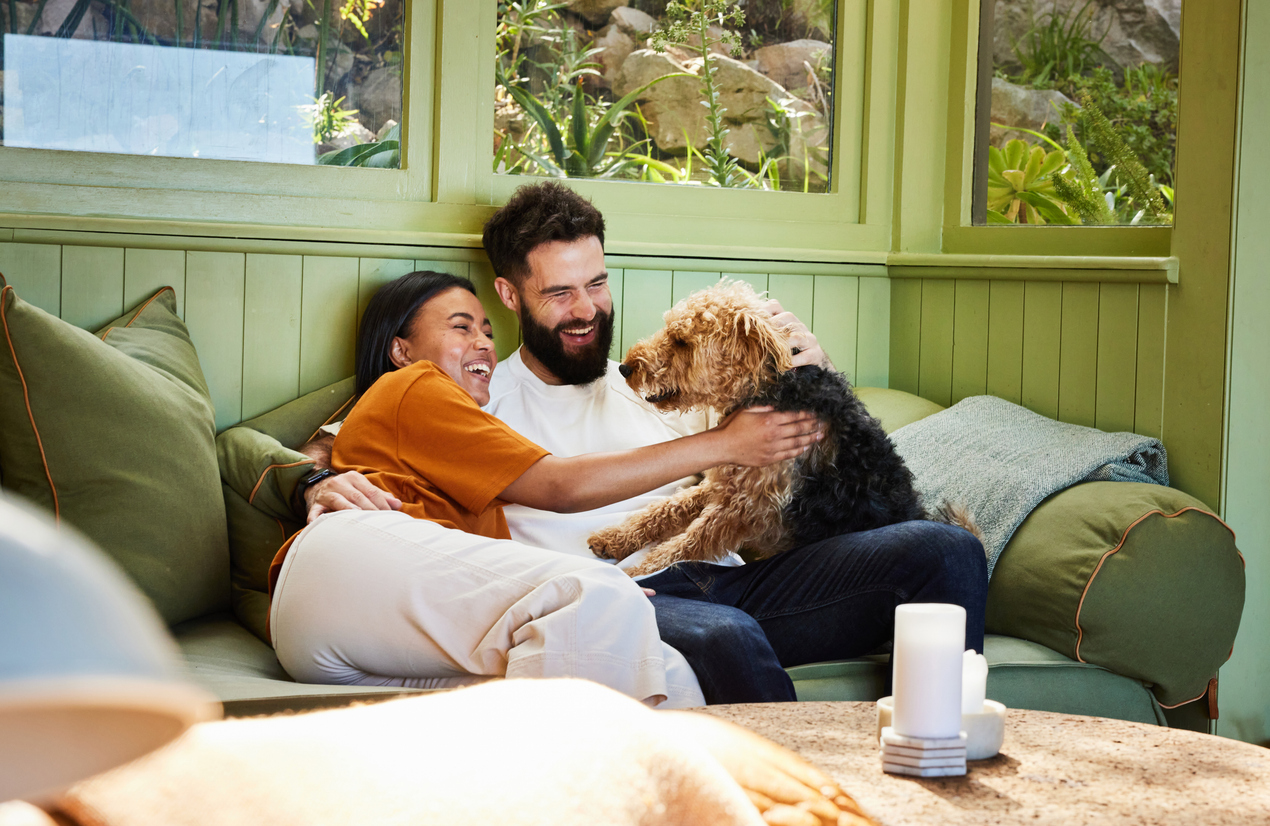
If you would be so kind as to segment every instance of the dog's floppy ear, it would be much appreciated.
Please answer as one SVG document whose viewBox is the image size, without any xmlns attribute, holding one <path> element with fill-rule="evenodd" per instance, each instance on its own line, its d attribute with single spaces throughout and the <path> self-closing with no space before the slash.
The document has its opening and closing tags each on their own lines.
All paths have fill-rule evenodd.
<svg viewBox="0 0 1270 826">
<path fill-rule="evenodd" d="M 751 321 L 754 327 L 753 335 L 764 352 L 770 366 L 775 372 L 780 373 L 792 369 L 792 353 L 788 340 L 787 334 L 771 323 L 770 319 L 756 314 L 746 313 L 747 317 L 752 315 Z"/>
</svg>

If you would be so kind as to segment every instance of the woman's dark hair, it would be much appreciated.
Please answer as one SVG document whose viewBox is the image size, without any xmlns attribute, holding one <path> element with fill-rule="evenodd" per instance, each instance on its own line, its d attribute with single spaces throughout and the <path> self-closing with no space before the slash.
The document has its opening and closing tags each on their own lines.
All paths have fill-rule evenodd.
<svg viewBox="0 0 1270 826">
<path fill-rule="evenodd" d="M 408 337 L 418 312 L 424 304 L 442 292 L 457 287 L 476 295 L 476 290 L 470 279 L 434 271 L 416 271 L 402 276 L 380 288 L 371 299 L 363 316 L 357 340 L 355 362 L 356 392 L 360 397 L 382 375 L 397 369 L 389 357 L 394 337 Z"/>
</svg>

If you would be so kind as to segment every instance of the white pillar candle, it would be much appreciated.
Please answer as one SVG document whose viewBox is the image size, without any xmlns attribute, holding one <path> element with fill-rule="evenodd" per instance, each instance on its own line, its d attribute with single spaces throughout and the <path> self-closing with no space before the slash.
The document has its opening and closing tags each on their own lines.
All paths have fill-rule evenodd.
<svg viewBox="0 0 1270 826">
<path fill-rule="evenodd" d="M 971 650 L 964 651 L 962 686 L 962 714 L 978 714 L 983 712 L 986 696 L 986 682 L 988 674 L 988 666 L 984 655 L 978 654 Z"/>
<path fill-rule="evenodd" d="M 899 605 L 896 610 L 893 658 L 893 682 L 894 710 L 892 724 L 895 733 L 903 736 L 933 739 L 954 738 L 959 736 L 961 725 L 961 697 L 966 613 L 961 606 L 934 603 L 920 604 Z"/>
</svg>

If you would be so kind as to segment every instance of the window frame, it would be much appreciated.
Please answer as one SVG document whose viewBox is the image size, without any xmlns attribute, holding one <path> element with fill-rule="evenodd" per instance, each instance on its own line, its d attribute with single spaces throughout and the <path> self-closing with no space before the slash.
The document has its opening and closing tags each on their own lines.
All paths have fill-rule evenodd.
<svg viewBox="0 0 1270 826">
<path fill-rule="evenodd" d="M 987 255 L 1167 257 L 1172 245 L 1173 226 L 1004 226 L 973 223 L 976 175 L 986 184 L 986 151 L 982 157 L 977 154 L 979 130 L 986 128 L 987 116 L 984 107 L 990 105 L 992 67 L 981 65 L 982 50 L 990 47 L 991 37 L 980 29 L 985 7 L 996 0 L 958 0 L 954 12 L 948 106 L 947 148 L 942 251 L 946 253 Z"/>
</svg>

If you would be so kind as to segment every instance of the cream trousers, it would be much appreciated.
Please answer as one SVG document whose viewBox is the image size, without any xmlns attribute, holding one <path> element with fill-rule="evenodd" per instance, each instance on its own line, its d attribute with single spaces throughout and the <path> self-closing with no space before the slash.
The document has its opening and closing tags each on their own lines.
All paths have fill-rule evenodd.
<svg viewBox="0 0 1270 826">
<path fill-rule="evenodd" d="M 672 708 L 705 705 L 697 678 L 681 654 L 659 640 L 653 607 L 636 583 L 616 567 L 600 561 L 461 532 L 391 511 L 340 511 L 316 519 L 293 542 L 280 573 L 269 613 L 272 639 L 280 664 L 298 682 L 438 688 L 470 684 L 496 677 L 576 677 L 595 681 L 655 707 Z"/>
</svg>

